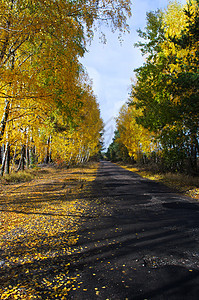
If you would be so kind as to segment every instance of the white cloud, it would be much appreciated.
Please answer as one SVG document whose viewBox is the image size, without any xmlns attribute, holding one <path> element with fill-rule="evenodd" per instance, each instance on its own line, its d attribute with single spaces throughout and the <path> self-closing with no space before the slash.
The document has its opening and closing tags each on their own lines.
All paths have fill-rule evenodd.
<svg viewBox="0 0 199 300">
<path fill-rule="evenodd" d="M 100 107 L 102 117 L 105 123 L 108 122 L 109 126 L 109 131 L 107 141 L 110 142 L 110 136 L 115 123 L 114 118 L 118 113 L 120 108 L 128 98 L 129 87 L 131 83 L 131 78 L 134 78 L 133 70 L 143 64 L 144 60 L 140 53 L 139 49 L 134 48 L 134 44 L 140 39 L 136 31 L 139 28 L 143 29 L 146 25 L 146 11 L 154 11 L 160 8 L 165 8 L 168 4 L 168 0 L 134 0 L 132 6 L 132 11 L 133 15 L 129 22 L 131 31 L 131 34 L 126 34 L 123 38 L 124 40 L 122 46 L 118 40 L 117 34 L 113 34 L 105 28 L 104 30 L 107 37 L 107 44 L 100 43 L 98 35 L 94 38 L 93 42 L 89 48 L 89 51 L 81 61 L 86 68 L 90 76 L 93 80 L 93 85 L 94 91 L 97 96 Z M 186 0 L 181 0 L 182 4 L 186 2 Z"/>
<path fill-rule="evenodd" d="M 92 79 L 93 83 L 93 88 L 94 92 L 96 95 L 97 97 L 100 93 L 101 83 L 101 77 L 100 73 L 96 70 L 96 68 L 89 66 L 87 67 L 86 68 L 90 78 Z"/>
</svg>

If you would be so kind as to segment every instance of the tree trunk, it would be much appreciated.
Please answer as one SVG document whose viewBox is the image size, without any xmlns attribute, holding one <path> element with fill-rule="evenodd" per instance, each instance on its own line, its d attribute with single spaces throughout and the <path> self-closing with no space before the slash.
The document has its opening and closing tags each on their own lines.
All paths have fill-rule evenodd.
<svg viewBox="0 0 199 300">
<path fill-rule="evenodd" d="M 10 172 L 10 145 L 8 144 L 6 156 L 5 167 L 5 174 L 9 174 Z"/>
<path fill-rule="evenodd" d="M 50 161 L 50 150 L 51 138 L 49 137 L 47 141 L 46 155 L 45 159 L 45 163 L 48 164 Z"/>
<path fill-rule="evenodd" d="M 9 145 L 8 141 L 6 144 L 6 145 L 3 157 L 2 161 L 1 172 L 1 176 L 3 176 L 5 168 L 6 158 Z"/>
<path fill-rule="evenodd" d="M 191 170 L 190 170 L 193 175 L 196 175 L 198 170 L 197 163 L 197 157 L 198 147 L 197 134 L 194 132 L 192 135 L 191 139 L 190 156 L 190 164 Z"/>
<path fill-rule="evenodd" d="M 25 147 L 23 144 L 22 148 L 21 159 L 21 170 L 24 170 L 25 168 Z"/>
<path fill-rule="evenodd" d="M 191 163 L 191 171 L 193 175 L 196 175 L 197 173 L 197 153 L 195 145 L 194 144 L 191 148 L 191 159 L 190 157 Z"/>
<path fill-rule="evenodd" d="M 36 146 L 32 146 L 29 150 L 30 163 L 30 167 L 34 167 L 34 166 L 36 162 L 35 147 Z"/>
<path fill-rule="evenodd" d="M 10 106 L 10 102 L 7 100 L 6 99 L 5 104 L 4 111 L 1 122 L 0 127 L 0 141 L 2 140 L 5 132 L 6 124 L 8 119 Z"/>
<path fill-rule="evenodd" d="M 17 146 L 15 146 L 15 149 L 14 154 L 12 159 L 11 170 L 13 170 L 15 165 L 15 161 L 17 154 Z"/>
<path fill-rule="evenodd" d="M 21 150 L 21 155 L 18 167 L 16 171 L 18 172 L 20 169 L 23 170 L 24 170 L 25 166 L 25 147 L 23 144 Z"/>
<path fill-rule="evenodd" d="M 26 149 L 26 167 L 29 168 L 30 164 L 30 156 L 29 153 L 30 155 L 29 147 L 27 144 Z"/>
<path fill-rule="evenodd" d="M 2 164 L 3 154 L 2 147 L 0 145 L 0 164 Z"/>
</svg>

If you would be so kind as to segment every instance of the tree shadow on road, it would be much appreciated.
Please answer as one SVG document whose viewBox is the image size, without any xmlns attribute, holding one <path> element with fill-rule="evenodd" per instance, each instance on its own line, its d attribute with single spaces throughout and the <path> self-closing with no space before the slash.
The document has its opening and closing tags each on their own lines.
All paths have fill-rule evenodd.
<svg viewBox="0 0 199 300">
<path fill-rule="evenodd" d="M 74 261 L 73 268 L 83 273 L 84 289 L 88 289 L 90 297 L 95 297 L 95 291 L 91 288 L 96 285 L 101 299 L 198 299 L 199 289 L 199 256 L 198 252 L 199 244 L 199 205 L 195 202 L 189 202 L 187 198 L 175 194 L 168 188 L 147 180 L 137 182 L 138 176 L 133 180 L 133 172 L 129 175 L 129 171 L 123 170 L 120 179 L 117 169 L 112 165 L 107 168 L 111 178 L 106 176 L 106 172 L 100 171 L 93 185 L 91 203 L 91 207 L 97 205 L 100 212 L 98 218 L 89 220 L 80 232 L 80 238 L 77 245 L 83 249 L 78 261 Z M 89 299 L 85 293 L 70 291 L 71 299 Z M 86 278 L 90 278 L 89 284 Z M 97 276 L 92 276 L 93 272 Z"/>
</svg>

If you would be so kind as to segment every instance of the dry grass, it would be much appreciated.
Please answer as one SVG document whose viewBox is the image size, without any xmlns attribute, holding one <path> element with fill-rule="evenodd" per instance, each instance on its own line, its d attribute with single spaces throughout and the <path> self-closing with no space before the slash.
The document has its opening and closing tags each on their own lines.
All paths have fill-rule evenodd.
<svg viewBox="0 0 199 300">
<path fill-rule="evenodd" d="M 6 184 L 13 183 L 28 182 L 38 177 L 44 176 L 46 174 L 50 172 L 51 167 L 49 166 L 45 167 L 36 167 L 32 169 L 26 169 L 23 171 L 17 171 L 19 172 L 14 171 L 14 170 L 9 173 L 11 174 L 4 174 L 4 176 L 2 177 L 0 177 L 0 183 Z"/>
<path fill-rule="evenodd" d="M 31 170 L 31 169 L 29 170 L 21 171 L 17 172 L 13 172 L 9 174 L 6 174 L 2 177 L 0 177 L 0 182 L 3 183 L 13 183 L 26 182 L 30 181 L 36 177 L 34 176 L 37 176 L 39 172 L 39 170 Z"/>
<path fill-rule="evenodd" d="M 199 177 L 195 177 L 183 174 L 178 174 L 168 173 L 164 175 L 163 176 L 164 180 L 170 182 L 174 182 L 180 186 L 182 187 L 186 186 L 193 187 L 199 187 Z"/>
<path fill-rule="evenodd" d="M 181 174 L 176 174 L 168 173 L 161 176 L 163 177 L 161 181 L 165 184 L 172 187 L 176 189 L 180 192 L 186 195 L 199 200 L 199 177 L 194 177 L 189 175 Z"/>
<path fill-rule="evenodd" d="M 0 183 L 3 184 L 18 183 L 29 182 L 34 179 L 37 178 L 43 177 L 45 174 L 50 173 L 51 173 L 52 169 L 50 168 L 58 168 L 55 166 L 49 166 L 51 165 L 43 167 L 38 167 L 31 169 L 27 169 L 23 171 L 16 172 L 14 171 L 9 174 L 6 174 L 2 177 L 0 177 Z M 97 163 L 95 162 L 90 162 L 83 164 L 78 166 L 78 167 L 75 166 L 70 168 L 70 170 L 79 170 L 79 177 L 83 177 L 81 175 L 83 171 L 83 169 L 93 169 L 97 168 Z M 65 167 L 59 168 L 57 169 L 66 169 L 66 165 Z"/>
<path fill-rule="evenodd" d="M 136 173 L 145 178 L 159 182 L 160 182 L 172 188 L 185 195 L 199 200 L 199 176 L 195 177 L 188 175 L 177 173 L 165 173 L 167 174 L 158 173 L 152 166 L 151 170 L 149 165 L 145 168 L 142 166 L 136 165 L 122 164 L 118 164 L 122 167 L 126 169 Z"/>
</svg>

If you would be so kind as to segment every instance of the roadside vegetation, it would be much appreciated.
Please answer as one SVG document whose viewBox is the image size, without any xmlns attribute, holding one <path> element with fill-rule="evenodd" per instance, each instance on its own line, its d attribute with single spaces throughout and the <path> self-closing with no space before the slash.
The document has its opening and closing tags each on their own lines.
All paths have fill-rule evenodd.
<svg viewBox="0 0 199 300">
<path fill-rule="evenodd" d="M 145 62 L 142 66 L 135 70 L 136 78 L 135 83 L 132 84 L 130 96 L 126 104 L 122 107 L 116 120 L 116 127 L 115 136 L 112 143 L 109 147 L 106 156 L 113 161 L 120 161 L 143 164 L 143 168 L 149 168 L 146 166 L 154 166 L 158 172 L 170 175 L 160 175 L 162 176 L 181 178 L 175 183 L 183 181 L 183 176 L 189 182 L 188 178 L 180 173 L 197 177 L 198 173 L 199 141 L 199 71 L 198 67 L 199 55 L 198 49 L 199 33 L 199 0 L 194 0 L 182 5 L 175 1 L 170 2 L 166 10 L 147 13 L 147 24 L 145 30 L 137 30 L 141 40 L 135 46 L 139 48 L 142 54 L 145 58 Z"/>
<path fill-rule="evenodd" d="M 34 178 L 39 176 L 40 172 L 42 173 L 42 170 L 39 168 L 35 169 L 25 169 L 24 171 L 12 172 L 10 174 L 6 174 L 2 177 L 0 177 L 0 182 L 4 184 L 14 183 L 23 182 L 27 182 L 33 180 Z"/>
<path fill-rule="evenodd" d="M 51 163 L 47 164 L 44 164 L 35 166 L 34 168 L 24 169 L 23 171 L 19 171 L 17 172 L 13 170 L 8 174 L 3 175 L 5 176 L 0 177 L 0 184 L 7 185 L 17 183 L 23 183 L 32 181 L 32 180 L 41 178 L 47 173 L 48 173 L 53 170 L 58 170 L 58 171 L 62 169 L 69 169 L 67 164 L 65 163 L 60 164 L 62 165 L 55 163 Z M 91 168 L 96 165 L 98 160 L 97 155 L 94 161 L 85 162 L 77 166 L 74 165 L 69 168 L 73 170 L 76 169 L 83 172 L 83 169 L 87 168 Z"/>
<path fill-rule="evenodd" d="M 131 164 L 126 163 L 122 162 L 117 162 L 117 164 L 126 169 L 130 171 L 134 172 L 143 177 L 152 180 L 163 183 L 164 184 L 178 192 L 190 197 L 198 200 L 199 202 L 199 177 L 184 174 L 180 173 L 162 173 L 158 172 L 156 167 L 155 165 Z"/>
<path fill-rule="evenodd" d="M 33 180 L 29 182 L 23 183 L 0 184 L 0 204 L 1 208 L 0 213 L 0 247 L 2 252 L 0 259 L 0 297 L 2 300 L 11 299 L 67 299 L 68 292 L 74 288 L 74 284 L 79 276 L 78 272 L 74 275 L 69 274 L 70 266 L 73 263 L 72 256 L 81 252 L 81 249 L 75 246 L 79 237 L 77 231 L 82 223 L 86 221 L 88 207 L 90 210 L 90 203 L 87 199 L 81 200 L 81 193 L 89 197 L 91 185 L 96 176 L 96 172 L 98 167 L 98 163 L 93 163 L 70 169 L 65 168 L 45 167 L 37 171 Z"/>
<path fill-rule="evenodd" d="M 6 0 L 0 2 L 0 146 L 0 175 L 9 174 L 17 163 L 16 171 L 32 168 L 39 163 L 46 163 L 53 162 L 59 164 L 64 162 L 69 166 L 86 162 L 99 151 L 102 138 L 103 125 L 96 96 L 93 91 L 92 83 L 84 66 L 80 63 L 80 59 L 87 52 L 87 45 L 91 42 L 96 30 L 101 30 L 101 39 L 105 38 L 101 28 L 104 23 L 113 31 L 119 31 L 119 36 L 128 30 L 127 18 L 131 16 L 130 1 L 103 1 L 103 5 L 97 1 L 90 0 L 86 1 L 38 0 L 29 1 L 19 0 Z"/>
</svg>

